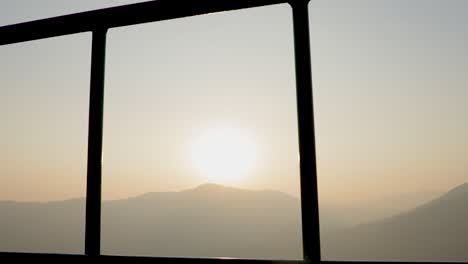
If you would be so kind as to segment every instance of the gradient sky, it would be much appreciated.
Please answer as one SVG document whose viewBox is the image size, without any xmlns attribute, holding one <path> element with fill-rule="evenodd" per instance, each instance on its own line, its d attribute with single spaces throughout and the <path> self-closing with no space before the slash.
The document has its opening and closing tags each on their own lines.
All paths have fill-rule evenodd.
<svg viewBox="0 0 468 264">
<path fill-rule="evenodd" d="M 326 202 L 356 204 L 409 193 L 430 191 L 441 192 L 466 181 L 468 177 L 468 125 L 466 121 L 468 91 L 467 87 L 468 53 L 464 48 L 468 43 L 468 1 L 342 1 L 320 0 L 310 4 L 311 40 L 320 200 Z M 244 181 L 233 184 L 240 187 L 258 189 L 277 189 L 297 196 L 299 186 L 294 66 L 291 15 L 289 6 L 281 5 L 112 29 L 108 32 L 104 141 L 103 193 L 105 199 L 122 198 L 150 191 L 177 190 L 194 186 L 206 181 L 190 164 L 188 147 L 202 131 L 219 125 L 236 127 L 252 135 L 259 147 L 259 159 Z M 0 47 L 1 100 L 0 112 L 2 123 L 1 156 L 0 200 L 52 200 L 85 196 L 88 95 L 91 34 L 76 35 Z M 0 26 L 46 17 L 139 1 L 40 1 L 13 0 L 0 2 Z"/>
<path fill-rule="evenodd" d="M 412 192 L 444 191 L 468 180 L 468 142 L 467 103 L 468 94 L 467 59 L 468 30 L 466 29 L 468 6 L 466 1 L 399 1 L 314 1 L 311 7 L 312 61 L 314 83 L 320 193 L 323 200 L 334 199 L 338 202 L 353 203 L 368 200 L 377 200 L 381 197 L 389 197 Z"/>
</svg>

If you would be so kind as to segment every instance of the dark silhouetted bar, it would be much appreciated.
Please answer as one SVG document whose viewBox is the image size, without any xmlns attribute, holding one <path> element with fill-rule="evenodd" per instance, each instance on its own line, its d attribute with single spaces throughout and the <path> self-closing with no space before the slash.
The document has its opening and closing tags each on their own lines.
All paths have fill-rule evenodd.
<svg viewBox="0 0 468 264">
<path fill-rule="evenodd" d="M 109 28 L 118 27 L 185 17 L 205 14 L 209 13 L 227 11 L 283 3 L 287 3 L 287 0 L 192 0 L 188 1 L 180 0 L 157 0 L 127 5 L 114 7 L 44 19 L 12 25 L 0 27 L 0 45 L 15 43 L 52 37 L 85 32 L 92 31 L 99 28 Z"/>
<path fill-rule="evenodd" d="M 315 138 L 312 87 L 311 64 L 308 9 L 308 1 L 297 1 L 292 4 L 293 12 L 294 41 L 295 57 L 298 118 L 299 145 L 300 159 L 302 223 L 303 240 L 304 260 L 308 263 L 316 263 L 320 262 L 320 242 L 318 202 L 316 161 L 315 146 Z"/>
<path fill-rule="evenodd" d="M 86 211 L 85 254 L 91 256 L 96 256 L 100 255 L 101 196 L 102 168 L 102 150 L 103 128 L 104 81 L 105 72 L 106 29 L 93 31 L 92 39 L 91 70 L 90 93 L 89 119 L 88 152 L 87 181 Z"/>
</svg>

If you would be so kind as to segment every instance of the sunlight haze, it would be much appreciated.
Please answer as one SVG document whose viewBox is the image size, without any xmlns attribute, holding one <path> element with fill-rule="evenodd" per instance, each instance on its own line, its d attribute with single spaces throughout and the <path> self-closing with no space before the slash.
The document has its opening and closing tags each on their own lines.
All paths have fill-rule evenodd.
<svg viewBox="0 0 468 264">
<path fill-rule="evenodd" d="M 102 162 L 103 246 L 108 254 L 133 255 L 178 255 L 176 244 L 189 256 L 226 256 L 301 259 L 301 232 L 299 148 L 292 9 L 286 4 L 268 6 L 108 29 L 106 43 L 103 150 Z M 466 238 L 449 234 L 466 234 L 468 183 L 468 0 L 311 0 L 309 6 L 310 38 L 321 240 L 324 260 L 382 260 L 467 261 Z M 6 233 L 15 238 L 35 216 L 48 218 L 44 208 L 49 208 L 57 223 L 71 222 L 74 241 L 66 248 L 81 253 L 86 182 L 91 39 L 91 32 L 0 46 L 0 209 L 10 212 L 0 217 L 16 228 L 5 227 Z M 0 4 L 0 26 L 141 1 L 122 0 L 82 1 L 43 0 L 2 0 Z M 22 248 L 40 251 L 61 250 L 61 233 L 43 248 L 38 238 Z M 22 249 L 20 239 L 10 243 L 0 240 L 0 248 Z M 195 241 L 202 240 L 208 233 L 211 252 Z M 29 232 L 41 238 L 48 225 Z M 245 236 L 251 239 L 252 247 L 240 243 Z M 422 240 L 431 250 L 419 251 Z M 151 241 L 161 239 L 156 251 Z M 147 228 L 160 220 L 157 228 Z"/>
</svg>

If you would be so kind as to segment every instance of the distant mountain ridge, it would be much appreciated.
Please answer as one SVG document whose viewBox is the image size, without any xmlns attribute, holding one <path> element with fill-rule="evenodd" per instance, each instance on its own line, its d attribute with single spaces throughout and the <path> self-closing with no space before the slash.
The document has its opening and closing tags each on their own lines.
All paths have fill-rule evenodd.
<svg viewBox="0 0 468 264">
<path fill-rule="evenodd" d="M 468 182 L 456 187 L 439 197 L 412 210 L 407 211 L 391 217 L 365 224 L 360 225 L 322 237 L 322 256 L 327 260 L 382 261 L 468 261 Z"/>
<path fill-rule="evenodd" d="M 299 200 L 284 193 L 273 191 L 253 191 L 212 184 L 204 184 L 197 187 L 177 192 L 160 192 L 148 193 L 127 199 L 104 201 L 102 207 L 102 253 L 112 255 L 169 256 L 198 257 L 230 257 L 272 259 L 302 259 L 300 205 Z M 58 202 L 42 203 L 32 203 L 0 202 L 0 251 L 12 251 L 62 253 L 82 253 L 84 246 L 84 221 L 85 203 L 83 198 Z"/>
<path fill-rule="evenodd" d="M 197 187 L 176 192 L 153 192 L 126 199 L 102 202 L 102 254 L 114 255 L 205 257 L 229 257 L 271 259 L 302 259 L 300 204 L 298 199 L 283 193 L 269 190 L 254 191 L 211 184 L 204 184 Z M 393 216 L 348 228 L 340 231 L 322 233 L 321 240 L 323 260 L 387 261 L 468 261 L 468 223 L 468 183 L 465 183 L 418 207 Z M 0 251 L 44 252 L 51 253 L 82 253 L 84 246 L 84 222 L 85 202 L 83 198 L 45 203 L 20 203 L 9 201 L 0 201 Z"/>
</svg>

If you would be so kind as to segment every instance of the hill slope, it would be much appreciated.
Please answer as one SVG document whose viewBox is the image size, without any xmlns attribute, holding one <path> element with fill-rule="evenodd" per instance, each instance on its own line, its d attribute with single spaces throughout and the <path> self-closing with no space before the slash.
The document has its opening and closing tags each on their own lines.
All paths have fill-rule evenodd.
<svg viewBox="0 0 468 264">
<path fill-rule="evenodd" d="M 102 209 L 102 253 L 113 255 L 166 256 L 214 257 L 226 256 L 231 257 L 271 259 L 300 259 L 302 255 L 300 205 L 298 200 L 283 193 L 271 191 L 251 191 L 220 186 L 212 184 L 206 184 L 193 189 L 176 192 L 149 193 L 136 197 L 122 200 L 104 201 Z M 41 204 L 37 203 L 28 203 L 0 202 L 0 211 L 2 215 L 0 219 L 0 251 L 20 251 L 74 253 L 82 253 L 84 245 L 84 199 Z"/>
<path fill-rule="evenodd" d="M 404 261 L 468 261 L 468 182 L 453 189 L 440 197 L 410 211 L 385 219 L 353 227 L 346 230 L 334 233 L 322 238 L 322 257 L 327 260 L 381 260 Z"/>
</svg>

